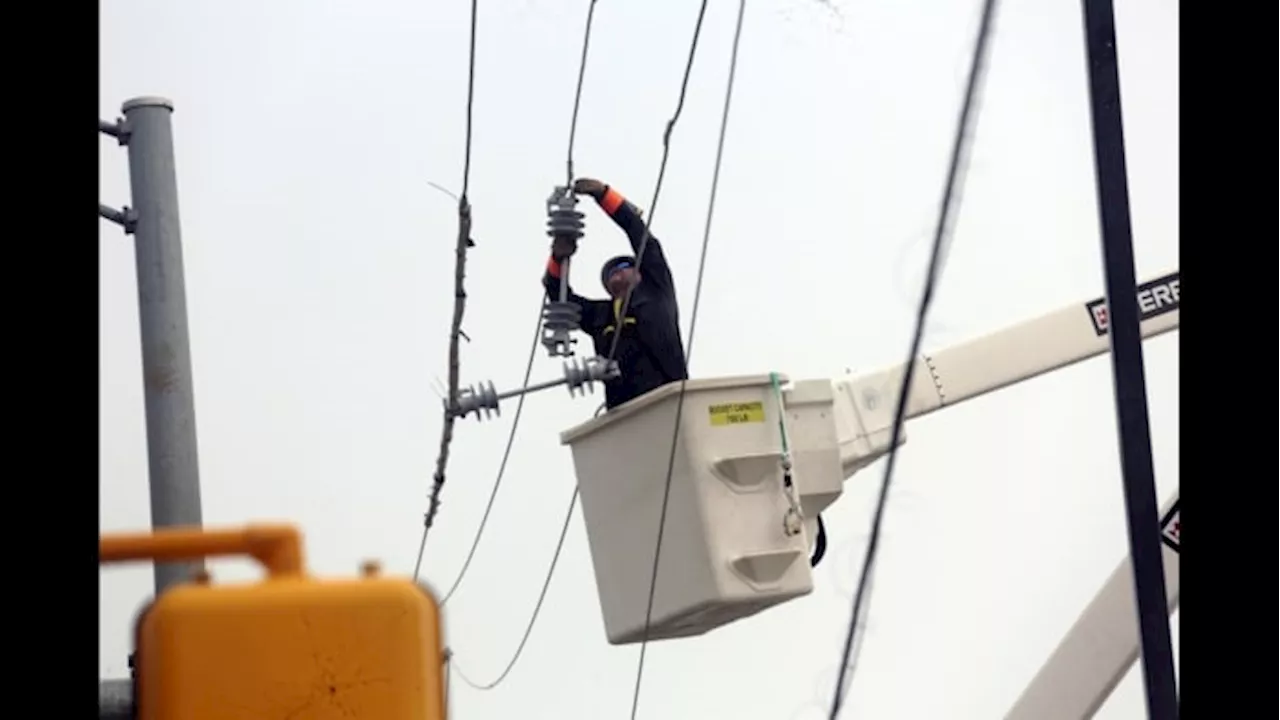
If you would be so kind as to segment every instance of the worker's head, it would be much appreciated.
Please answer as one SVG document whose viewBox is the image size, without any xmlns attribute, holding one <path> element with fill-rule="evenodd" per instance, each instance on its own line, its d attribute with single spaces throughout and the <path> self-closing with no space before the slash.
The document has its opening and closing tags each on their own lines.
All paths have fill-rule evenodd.
<svg viewBox="0 0 1280 720">
<path fill-rule="evenodd" d="M 612 297 L 617 298 L 622 297 L 639 282 L 640 278 L 639 270 L 634 257 L 629 256 L 618 256 L 605 263 L 601 272 L 601 281 Z"/>
</svg>

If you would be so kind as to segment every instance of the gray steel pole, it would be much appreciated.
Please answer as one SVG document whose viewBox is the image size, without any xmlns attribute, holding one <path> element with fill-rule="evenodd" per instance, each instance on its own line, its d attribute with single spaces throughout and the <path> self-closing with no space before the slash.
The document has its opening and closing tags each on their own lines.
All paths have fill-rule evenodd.
<svg viewBox="0 0 1280 720">
<path fill-rule="evenodd" d="M 131 720 L 135 717 L 133 700 L 132 685 L 131 680 L 105 680 L 100 683 L 99 694 L 99 720 Z"/>
<path fill-rule="evenodd" d="M 141 97 L 123 103 L 135 228 L 134 234 L 143 367 L 152 527 L 201 526 L 202 516 L 193 389 L 185 297 L 183 263 L 171 118 L 173 103 L 163 98 Z M 155 564 L 155 586 L 157 595 L 203 566 L 200 562 Z"/>
</svg>

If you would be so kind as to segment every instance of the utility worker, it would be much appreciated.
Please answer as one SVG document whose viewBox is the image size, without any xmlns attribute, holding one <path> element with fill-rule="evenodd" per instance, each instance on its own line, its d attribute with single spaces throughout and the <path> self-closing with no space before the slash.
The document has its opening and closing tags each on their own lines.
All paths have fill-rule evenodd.
<svg viewBox="0 0 1280 720">
<path fill-rule="evenodd" d="M 608 260 L 601 269 L 601 280 L 612 300 L 586 299 L 568 289 L 568 300 L 581 306 L 581 330 L 592 337 L 596 355 L 609 358 L 617 334 L 616 352 L 612 355 L 620 371 L 619 377 L 605 383 L 606 407 L 611 409 L 663 385 L 688 378 L 686 362 L 679 326 L 678 310 L 673 279 L 659 240 L 651 235 L 646 239 L 646 226 L 639 210 L 614 189 L 598 180 L 583 178 L 574 182 L 573 192 L 591 197 L 627 234 L 635 254 L 640 255 L 642 242 L 644 247 L 639 263 L 634 255 L 621 255 Z M 551 255 L 542 281 L 550 299 L 558 299 L 560 287 L 560 262 L 576 253 L 576 240 L 558 238 L 553 241 Z M 625 319 L 619 318 L 628 290 L 631 294 Z"/>
</svg>

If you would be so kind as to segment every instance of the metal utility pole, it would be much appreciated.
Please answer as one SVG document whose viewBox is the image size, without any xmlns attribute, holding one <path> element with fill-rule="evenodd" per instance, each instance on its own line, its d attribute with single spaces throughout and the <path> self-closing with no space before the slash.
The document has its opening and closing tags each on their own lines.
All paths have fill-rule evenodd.
<svg viewBox="0 0 1280 720">
<path fill-rule="evenodd" d="M 1178 701 L 1168 616 L 1159 512 L 1155 486 L 1146 393 L 1140 320 L 1160 311 L 1155 303 L 1140 310 L 1133 252 L 1117 56 L 1113 0 L 1082 0 L 1088 71 L 1097 187 L 1107 299 L 1104 323 L 1109 330 L 1130 555 L 1132 563 L 1148 717 L 1152 720 L 1175 720 L 1178 716 Z"/>
<path fill-rule="evenodd" d="M 134 720 L 133 685 L 130 680 L 108 680 L 100 682 L 99 695 L 99 720 Z"/>
<path fill-rule="evenodd" d="M 152 527 L 201 526 L 202 518 L 192 377 L 185 296 L 183 262 L 171 118 L 174 105 L 167 99 L 143 96 L 123 103 L 123 119 L 113 124 L 99 120 L 99 130 L 127 146 L 133 207 L 117 211 L 100 203 L 99 214 L 134 236 L 142 352 Z M 204 563 L 196 562 L 155 564 L 155 595 L 188 577 Z"/>
</svg>

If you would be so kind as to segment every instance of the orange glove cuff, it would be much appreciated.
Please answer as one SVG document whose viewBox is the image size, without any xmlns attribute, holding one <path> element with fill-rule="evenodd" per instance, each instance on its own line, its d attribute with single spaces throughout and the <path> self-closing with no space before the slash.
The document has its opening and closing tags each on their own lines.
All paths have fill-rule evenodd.
<svg viewBox="0 0 1280 720">
<path fill-rule="evenodd" d="M 603 210 L 612 216 L 625 202 L 625 198 L 615 190 L 610 187 L 606 187 L 605 191 L 599 202 Z"/>
</svg>

